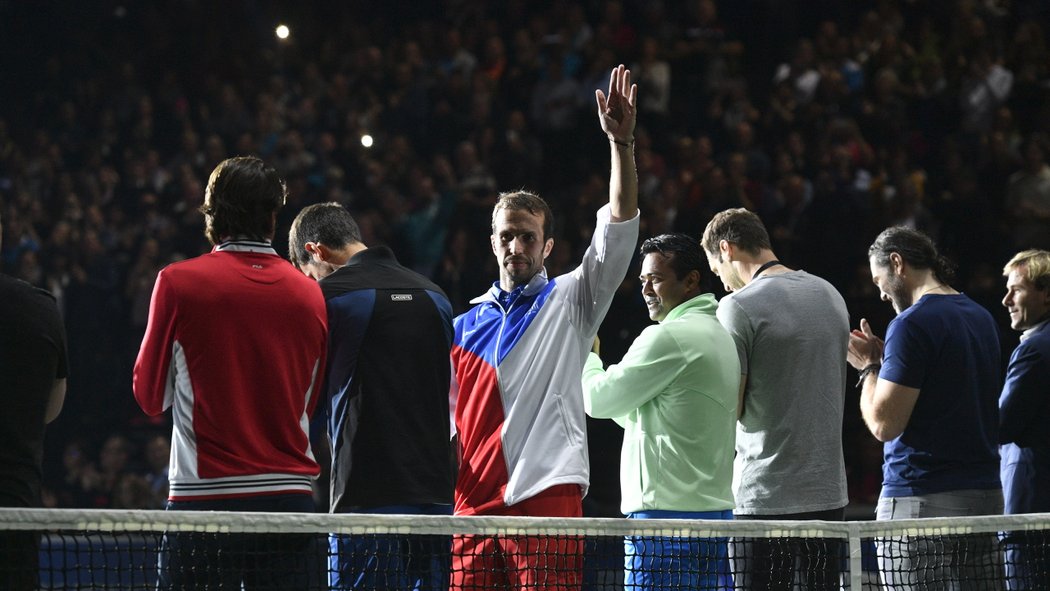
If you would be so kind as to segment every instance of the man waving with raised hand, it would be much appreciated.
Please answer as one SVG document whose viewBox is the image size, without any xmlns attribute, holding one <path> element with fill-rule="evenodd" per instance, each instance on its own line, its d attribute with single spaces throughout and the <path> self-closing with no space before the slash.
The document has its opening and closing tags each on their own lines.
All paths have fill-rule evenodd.
<svg viewBox="0 0 1050 591">
<path fill-rule="evenodd" d="M 549 279 L 543 265 L 554 245 L 552 211 L 543 199 L 525 190 L 502 194 L 493 209 L 491 244 L 501 275 L 486 294 L 472 300 L 473 308 L 456 319 L 452 355 L 457 403 L 455 421 L 460 438 L 462 459 L 455 492 L 455 514 L 581 517 L 583 498 L 590 480 L 580 375 L 592 341 L 629 266 L 638 235 L 637 178 L 633 156 L 637 87 L 630 82 L 630 72 L 621 65 L 612 71 L 608 94 L 596 91 L 599 121 L 611 148 L 610 202 L 598 211 L 596 228 L 579 267 L 564 275 Z M 577 588 L 581 582 L 582 542 L 576 539 L 540 540 L 536 538 L 461 536 L 453 541 L 452 589 L 522 586 L 560 589 Z"/>
</svg>

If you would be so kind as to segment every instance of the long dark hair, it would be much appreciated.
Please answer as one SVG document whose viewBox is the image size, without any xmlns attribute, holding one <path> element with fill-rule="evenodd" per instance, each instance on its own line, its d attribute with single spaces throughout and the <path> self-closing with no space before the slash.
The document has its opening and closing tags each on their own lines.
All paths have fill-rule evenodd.
<svg viewBox="0 0 1050 591">
<path fill-rule="evenodd" d="M 918 269 L 931 269 L 939 281 L 946 284 L 954 278 L 955 265 L 947 258 L 939 254 L 933 240 L 926 234 L 917 230 L 902 226 L 894 226 L 883 231 L 869 248 L 868 255 L 879 267 L 888 267 L 890 263 L 890 255 L 895 252 L 907 263 L 912 267 Z"/>
</svg>

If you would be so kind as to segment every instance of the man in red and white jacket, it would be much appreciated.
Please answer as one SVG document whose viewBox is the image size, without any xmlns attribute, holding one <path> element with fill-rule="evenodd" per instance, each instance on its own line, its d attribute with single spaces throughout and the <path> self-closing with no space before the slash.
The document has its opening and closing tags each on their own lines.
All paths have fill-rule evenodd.
<svg viewBox="0 0 1050 591">
<path fill-rule="evenodd" d="M 277 172 L 255 157 L 237 157 L 221 162 L 210 176 L 202 209 L 206 219 L 206 234 L 215 247 L 210 253 L 165 267 L 158 276 L 152 297 L 148 325 L 134 369 L 133 386 L 136 399 L 146 414 L 157 415 L 172 407 L 173 423 L 168 510 L 212 510 L 313 512 L 312 481 L 320 472 L 310 447 L 308 426 L 324 371 L 327 331 L 325 303 L 319 287 L 278 255 L 271 246 L 277 212 L 285 203 L 286 189 Z M 180 534 L 165 536 L 158 574 L 161 588 L 192 588 L 196 585 L 223 585 L 254 587 L 256 582 L 286 588 L 302 588 L 309 570 L 303 557 L 306 540 L 273 541 L 269 550 L 248 558 L 236 548 L 246 540 L 230 537 L 203 543 Z"/>
<path fill-rule="evenodd" d="M 543 263 L 553 248 L 551 209 L 539 196 L 523 191 L 502 194 L 493 209 L 491 245 L 500 267 L 500 279 L 485 294 L 471 301 L 476 306 L 455 319 L 452 357 L 454 372 L 453 397 L 462 458 L 454 495 L 456 515 L 484 515 L 580 517 L 589 476 L 582 384 L 583 366 L 600 325 L 629 266 L 638 237 L 637 178 L 633 155 L 637 86 L 630 84 L 630 72 L 621 65 L 612 71 L 608 96 L 600 90 L 596 93 L 600 123 L 609 140 L 611 156 L 610 201 L 597 212 L 595 232 L 578 268 L 549 280 Z M 580 588 L 582 569 L 582 544 L 575 538 L 542 539 L 528 536 L 455 536 L 452 548 L 451 591 L 481 588 L 525 588 L 558 591 Z"/>
</svg>

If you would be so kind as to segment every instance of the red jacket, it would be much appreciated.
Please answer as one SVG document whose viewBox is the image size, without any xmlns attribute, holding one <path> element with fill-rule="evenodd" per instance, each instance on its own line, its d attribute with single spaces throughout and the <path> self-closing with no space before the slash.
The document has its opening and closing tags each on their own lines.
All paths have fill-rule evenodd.
<svg viewBox="0 0 1050 591">
<path fill-rule="evenodd" d="M 309 445 L 309 418 L 315 407 L 324 368 L 327 334 L 325 301 L 317 284 L 294 269 L 265 242 L 226 241 L 204 256 L 170 265 L 159 273 L 152 297 L 148 325 L 134 369 L 133 388 L 137 402 L 146 413 L 154 416 L 173 406 L 173 431 L 170 467 L 170 501 L 247 497 L 266 494 L 311 493 L 311 482 L 320 472 Z"/>
</svg>

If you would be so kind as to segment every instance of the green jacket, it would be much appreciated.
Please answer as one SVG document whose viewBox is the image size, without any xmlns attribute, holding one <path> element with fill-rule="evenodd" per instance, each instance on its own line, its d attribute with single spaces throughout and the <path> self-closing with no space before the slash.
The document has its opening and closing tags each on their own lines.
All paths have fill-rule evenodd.
<svg viewBox="0 0 1050 591">
<path fill-rule="evenodd" d="M 733 508 L 732 479 L 740 367 L 734 342 L 715 317 L 717 302 L 711 294 L 701 294 L 675 307 L 661 323 L 646 328 L 634 341 L 621 362 L 603 370 L 600 357 L 590 353 L 583 371 L 584 404 L 587 414 L 596 418 L 611 418 L 625 429 L 621 458 L 621 509 L 624 514 L 645 510 L 718 511 Z"/>
</svg>

